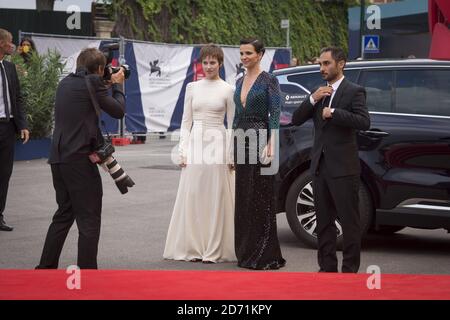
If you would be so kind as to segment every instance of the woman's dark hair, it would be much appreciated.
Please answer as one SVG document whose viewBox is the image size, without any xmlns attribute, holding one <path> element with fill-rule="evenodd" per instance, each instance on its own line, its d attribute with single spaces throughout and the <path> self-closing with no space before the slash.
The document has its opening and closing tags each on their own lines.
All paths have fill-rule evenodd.
<svg viewBox="0 0 450 320">
<path fill-rule="evenodd" d="M 262 53 L 264 56 L 265 51 L 265 47 L 263 42 L 260 40 L 254 37 L 250 37 L 252 38 L 247 38 L 241 39 L 240 43 L 241 45 L 250 44 L 254 47 L 256 52 L 258 53 Z"/>
<path fill-rule="evenodd" d="M 31 38 L 27 37 L 23 37 L 25 38 L 22 38 L 19 45 L 22 46 L 23 46 L 24 42 L 29 42 L 31 47 L 29 51 L 27 52 L 21 52 L 20 55 L 23 59 L 26 64 L 28 64 L 31 58 L 33 52 L 37 52 L 36 49 L 35 43 L 34 42 Z"/>
<path fill-rule="evenodd" d="M 209 56 L 218 60 L 219 64 L 223 64 L 224 58 L 224 54 L 222 49 L 218 46 L 214 44 L 209 44 L 204 46 L 203 46 L 200 51 L 200 61 L 203 61 L 207 57 Z"/>
<path fill-rule="evenodd" d="M 31 46 L 31 51 L 36 51 L 36 47 L 34 42 L 31 38 L 27 37 L 23 37 L 25 38 L 22 38 L 19 45 L 22 46 L 25 41 L 29 42 Z"/>
</svg>

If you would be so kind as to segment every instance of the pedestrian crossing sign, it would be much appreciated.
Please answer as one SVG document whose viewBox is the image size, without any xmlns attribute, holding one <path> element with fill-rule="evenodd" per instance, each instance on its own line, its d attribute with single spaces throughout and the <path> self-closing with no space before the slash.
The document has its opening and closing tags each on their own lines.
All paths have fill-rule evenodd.
<svg viewBox="0 0 450 320">
<path fill-rule="evenodd" d="M 379 36 L 377 35 L 364 35 L 363 38 L 363 43 L 364 53 L 379 53 L 380 51 L 380 47 Z"/>
</svg>

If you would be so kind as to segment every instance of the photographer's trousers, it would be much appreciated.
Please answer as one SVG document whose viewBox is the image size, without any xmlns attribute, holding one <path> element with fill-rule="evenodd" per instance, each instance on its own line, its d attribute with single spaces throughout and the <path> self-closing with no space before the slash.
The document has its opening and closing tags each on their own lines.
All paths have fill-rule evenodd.
<svg viewBox="0 0 450 320">
<path fill-rule="evenodd" d="M 102 183 L 97 165 L 93 164 L 86 157 L 86 161 L 74 163 L 52 164 L 51 169 L 58 207 L 48 231 L 40 263 L 37 268 L 44 269 L 58 267 L 59 258 L 67 235 L 75 220 L 79 231 L 78 248 L 78 256 L 77 265 L 82 269 L 97 269 L 97 255 L 100 232 L 102 201 Z"/>
</svg>

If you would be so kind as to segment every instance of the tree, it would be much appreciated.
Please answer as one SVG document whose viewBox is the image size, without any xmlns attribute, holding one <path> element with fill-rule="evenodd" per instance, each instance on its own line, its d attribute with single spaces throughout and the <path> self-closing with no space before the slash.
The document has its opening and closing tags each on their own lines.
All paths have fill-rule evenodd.
<svg viewBox="0 0 450 320">
<path fill-rule="evenodd" d="M 22 57 L 17 54 L 12 57 L 13 61 L 17 67 L 22 93 L 25 103 L 28 123 L 32 139 L 38 139 L 50 137 L 53 125 L 53 115 L 55 96 L 58 83 L 65 65 L 61 62 L 61 55 L 55 51 L 49 51 L 43 54 L 39 54 L 33 51 L 27 63 L 25 63 Z"/>
<path fill-rule="evenodd" d="M 348 49 L 348 5 L 358 0 L 332 0 L 328 1 L 296 0 L 182 0 L 107 0 L 112 20 L 116 21 L 113 36 L 121 35 L 127 38 L 157 42 L 172 43 L 198 44 L 211 42 L 227 45 L 237 45 L 242 37 L 251 36 L 256 36 L 263 40 L 266 46 L 281 47 L 286 44 L 286 31 L 280 28 L 280 20 L 285 19 L 290 19 L 290 40 L 294 55 L 304 61 L 319 55 L 320 49 L 325 46 L 334 45 Z"/>
<path fill-rule="evenodd" d="M 38 11 L 44 11 L 42 10 L 49 11 L 53 11 L 54 3 L 55 0 L 36 0 L 36 7 Z"/>
</svg>

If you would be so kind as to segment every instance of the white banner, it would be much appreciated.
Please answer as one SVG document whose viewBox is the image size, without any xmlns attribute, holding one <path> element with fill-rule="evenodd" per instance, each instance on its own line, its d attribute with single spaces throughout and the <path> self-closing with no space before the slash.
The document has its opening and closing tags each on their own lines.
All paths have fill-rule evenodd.
<svg viewBox="0 0 450 320">
<path fill-rule="evenodd" d="M 184 94 L 186 86 L 189 82 L 201 79 L 205 76 L 199 58 L 200 46 L 173 45 L 137 42 L 126 40 L 125 59 L 131 70 L 131 75 L 125 85 L 127 101 L 125 125 L 128 132 L 165 132 L 169 130 L 176 130 L 180 126 L 183 110 Z M 88 47 L 94 47 L 99 48 L 103 41 L 110 43 L 112 39 L 90 39 L 55 37 L 43 35 L 31 35 L 35 42 L 38 52 L 43 53 L 49 50 L 58 50 L 66 64 L 64 71 L 64 76 L 76 70 L 76 60 L 81 50 Z M 220 75 L 234 87 L 237 79 L 243 76 L 245 71 L 241 64 L 239 46 L 234 47 L 223 47 L 224 55 L 224 65 Z M 290 51 L 286 48 L 267 48 L 262 60 L 261 65 L 263 70 L 269 72 L 274 69 L 287 67 L 290 59 Z M 117 120 L 103 116 L 109 131 L 114 134 L 118 132 Z M 118 56 L 116 51 L 114 63 Z"/>
<path fill-rule="evenodd" d="M 171 118 L 184 83 L 188 69 L 191 63 L 191 59 L 193 47 L 179 46 L 171 46 L 155 44 L 133 43 L 136 60 L 137 71 L 139 76 L 139 84 L 142 100 L 142 109 L 145 116 L 145 124 L 148 132 L 161 131 L 166 131 L 170 124 Z"/>
<path fill-rule="evenodd" d="M 63 77 L 76 70 L 76 60 L 78 56 L 82 49 L 90 47 L 98 48 L 100 44 L 100 40 L 79 39 L 59 38 L 54 38 L 42 36 L 33 36 L 33 40 L 35 43 L 37 51 L 41 53 L 45 53 L 49 50 L 55 50 L 59 52 L 62 56 L 62 61 L 66 63 L 63 73 Z"/>
</svg>

